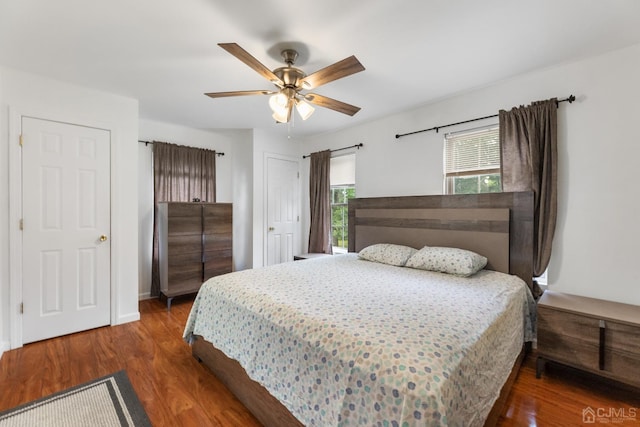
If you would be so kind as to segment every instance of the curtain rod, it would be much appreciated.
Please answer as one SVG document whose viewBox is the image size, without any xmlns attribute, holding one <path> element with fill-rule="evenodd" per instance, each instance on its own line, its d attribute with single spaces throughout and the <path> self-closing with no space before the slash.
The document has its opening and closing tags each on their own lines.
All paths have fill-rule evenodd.
<svg viewBox="0 0 640 427">
<path fill-rule="evenodd" d="M 150 144 L 153 144 L 153 141 L 148 141 L 138 140 L 138 142 L 143 143 L 147 146 Z M 217 152 L 216 150 L 216 154 L 218 157 L 223 156 L 226 154 L 223 152 Z"/>
<path fill-rule="evenodd" d="M 344 147 L 332 150 L 330 150 L 330 152 L 334 152 L 348 149 L 352 148 L 356 148 L 358 149 L 361 147 L 363 147 L 363 143 L 360 143 L 352 146 Z M 309 157 L 312 155 L 303 155 L 302 158 L 304 159 Z"/>
<path fill-rule="evenodd" d="M 498 117 L 498 114 L 496 114 L 487 116 L 468 120 L 450 124 L 433 127 L 432 128 L 415 131 L 403 134 L 395 134 L 396 139 L 406 136 L 415 134 L 435 130 L 438 134 L 439 129 L 472 122 L 486 119 Z M 562 102 L 566 102 L 573 103 L 576 99 L 575 95 L 570 95 L 569 97 L 556 101 L 556 104 Z"/>
</svg>

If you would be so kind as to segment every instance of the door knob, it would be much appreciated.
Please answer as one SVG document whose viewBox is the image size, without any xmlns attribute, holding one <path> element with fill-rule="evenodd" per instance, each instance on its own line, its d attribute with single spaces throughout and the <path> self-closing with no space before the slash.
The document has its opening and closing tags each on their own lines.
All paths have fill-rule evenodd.
<svg viewBox="0 0 640 427">
<path fill-rule="evenodd" d="M 273 231 L 276 229 L 274 227 L 270 227 L 269 226 L 268 231 Z"/>
<path fill-rule="evenodd" d="M 99 239 L 102 243 L 103 242 L 107 240 L 107 236 L 103 234 L 103 236 L 102 234 Z"/>
</svg>

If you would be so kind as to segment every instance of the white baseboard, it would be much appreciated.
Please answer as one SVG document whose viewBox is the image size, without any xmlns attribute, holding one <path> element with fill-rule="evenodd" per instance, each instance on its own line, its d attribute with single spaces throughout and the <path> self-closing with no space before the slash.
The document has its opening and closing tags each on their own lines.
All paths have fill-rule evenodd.
<svg viewBox="0 0 640 427">
<path fill-rule="evenodd" d="M 140 320 L 140 313 L 138 312 L 134 312 L 136 313 L 132 313 L 125 315 L 119 316 L 115 325 L 118 325 L 132 322 Z"/>
<path fill-rule="evenodd" d="M 1 359 L 4 352 L 9 350 L 11 349 L 9 341 L 0 341 L 0 359 Z"/>
<path fill-rule="evenodd" d="M 155 296 L 151 296 L 149 291 L 144 293 L 140 293 L 139 296 L 139 301 L 151 299 L 155 299 L 159 297 Z"/>
</svg>

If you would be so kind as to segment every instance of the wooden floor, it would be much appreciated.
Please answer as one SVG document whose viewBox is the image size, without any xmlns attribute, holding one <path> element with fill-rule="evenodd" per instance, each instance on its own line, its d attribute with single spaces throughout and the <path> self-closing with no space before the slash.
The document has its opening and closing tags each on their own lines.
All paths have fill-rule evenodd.
<svg viewBox="0 0 640 427">
<path fill-rule="evenodd" d="M 5 352 L 0 361 L 0 411 L 18 405 L 119 370 L 125 369 L 154 426 L 258 426 L 259 424 L 213 375 L 192 357 L 189 346 L 180 338 L 191 306 L 191 300 L 174 300 L 171 311 L 167 311 L 165 305 L 155 299 L 140 302 L 141 321 L 113 327 L 106 327 L 27 345 L 20 349 Z M 601 407 L 600 415 L 636 414 L 638 423 L 627 422 L 620 425 L 640 425 L 640 393 L 606 383 L 556 365 L 550 365 L 542 379 L 535 379 L 534 357 L 529 356 L 520 372 L 500 421 L 500 426 L 561 426 L 582 425 L 582 411 L 589 406 L 597 411 Z"/>
</svg>

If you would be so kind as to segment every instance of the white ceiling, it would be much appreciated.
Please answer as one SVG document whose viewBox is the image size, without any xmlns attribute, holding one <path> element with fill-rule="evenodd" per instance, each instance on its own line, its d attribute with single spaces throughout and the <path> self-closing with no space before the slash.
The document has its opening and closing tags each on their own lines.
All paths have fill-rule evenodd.
<svg viewBox="0 0 640 427">
<path fill-rule="evenodd" d="M 254 71 L 218 46 L 218 42 L 236 42 L 272 70 L 283 65 L 274 45 L 292 41 L 308 49 L 296 66 L 310 73 L 354 54 L 367 70 L 317 88 L 313 91 L 363 108 L 353 117 L 320 107 L 306 123 L 297 117 L 289 132 L 299 135 L 315 134 L 354 125 L 530 71 L 635 44 L 640 42 L 640 0 L 416 0 L 402 1 L 380 0 L 181 0 L 0 0 L 0 65 L 138 99 L 141 117 L 199 128 L 255 128 L 287 130 L 287 125 L 276 125 L 271 117 L 266 96 L 211 99 L 202 93 L 275 88 Z"/>
</svg>

